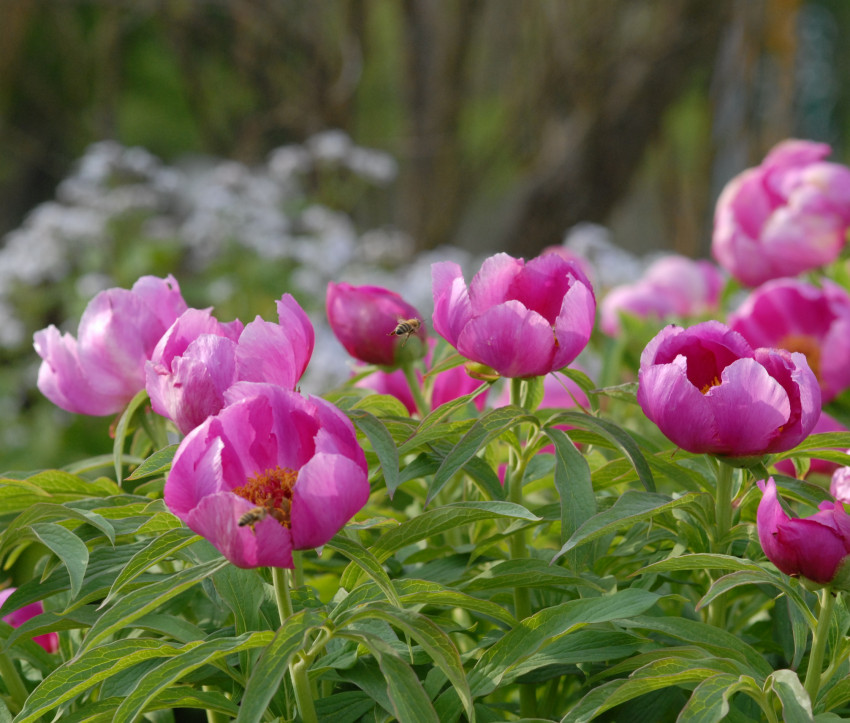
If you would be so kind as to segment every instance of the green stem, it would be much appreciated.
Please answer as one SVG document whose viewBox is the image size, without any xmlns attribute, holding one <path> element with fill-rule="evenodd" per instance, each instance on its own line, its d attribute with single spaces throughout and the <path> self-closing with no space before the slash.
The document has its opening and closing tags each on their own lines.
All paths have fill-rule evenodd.
<svg viewBox="0 0 850 723">
<path fill-rule="evenodd" d="M 523 434 L 521 428 L 516 435 L 519 439 L 520 447 L 512 457 L 513 465 L 506 473 L 510 501 L 519 505 L 523 505 L 523 495 L 522 488 L 525 465 L 525 460 L 522 451 Z M 516 586 L 513 591 L 515 614 L 517 621 L 522 621 L 531 615 L 532 609 L 529 588 L 521 586 Z M 529 684 L 519 686 L 520 702 L 520 713 L 523 718 L 536 718 L 537 705 L 535 687 Z M 527 538 L 525 529 L 521 529 L 513 534 L 510 539 L 510 557 L 515 560 L 525 558 L 527 554 Z M 523 395 L 522 379 L 511 379 L 511 403 L 519 405 Z"/>
<path fill-rule="evenodd" d="M 822 588 L 819 593 L 820 611 L 816 627 L 813 634 L 812 646 L 804 686 L 809 696 L 813 710 L 820 687 L 823 662 L 831 619 L 836 597 L 829 588 Z"/>
<path fill-rule="evenodd" d="M 220 712 L 207 709 L 206 712 L 206 718 L 208 723 L 226 723 L 231 720 L 231 717 L 221 713 Z M 216 689 L 211 686 L 202 686 L 203 691 L 213 691 Z"/>
<path fill-rule="evenodd" d="M 0 675 L 10 695 L 9 706 L 11 712 L 16 713 L 21 710 L 29 694 L 12 660 L 4 653 L 0 653 Z"/>
<path fill-rule="evenodd" d="M 293 614 L 293 609 L 289 589 L 288 580 L 284 569 L 276 567 L 272 567 L 272 576 L 276 599 L 281 625 Z"/>
<path fill-rule="evenodd" d="M 728 543 L 723 543 L 731 528 L 732 506 L 732 484 L 734 468 L 720 461 L 716 471 L 715 520 L 715 552 L 724 553 L 728 551 Z"/>
<path fill-rule="evenodd" d="M 411 363 L 404 363 L 401 366 L 414 400 L 414 402 L 420 417 L 424 417 L 427 413 L 429 409 L 429 405 L 422 392 L 419 380 L 417 377 L 414 365 Z"/>
<path fill-rule="evenodd" d="M 307 672 L 309 663 L 299 655 L 290 663 L 289 670 L 293 685 L 297 707 L 303 723 L 318 723 L 318 719 L 313 702 L 313 696 Z"/>
</svg>

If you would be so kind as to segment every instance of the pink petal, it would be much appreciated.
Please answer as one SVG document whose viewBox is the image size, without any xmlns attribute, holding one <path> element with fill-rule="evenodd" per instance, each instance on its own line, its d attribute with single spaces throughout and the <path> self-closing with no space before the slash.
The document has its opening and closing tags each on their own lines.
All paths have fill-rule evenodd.
<svg viewBox="0 0 850 723">
<path fill-rule="evenodd" d="M 515 279 L 522 271 L 525 265 L 521 259 L 516 259 L 505 253 L 498 253 L 485 260 L 477 274 L 473 278 L 469 287 L 469 297 L 473 314 L 478 315 L 482 314 L 492 307 L 496 306 L 512 298 L 508 292 Z"/>
<path fill-rule="evenodd" d="M 452 346 L 457 347 L 457 340 L 462 330 L 472 317 L 472 306 L 469 298 L 469 294 L 459 265 L 452 262 L 440 262 L 432 265 L 432 284 L 434 304 L 433 321 L 434 330 L 449 342 Z"/>
</svg>

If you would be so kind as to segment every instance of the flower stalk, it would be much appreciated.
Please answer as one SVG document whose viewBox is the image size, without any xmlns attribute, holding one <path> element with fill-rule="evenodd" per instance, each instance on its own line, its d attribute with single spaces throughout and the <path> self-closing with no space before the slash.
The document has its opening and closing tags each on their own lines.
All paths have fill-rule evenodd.
<svg viewBox="0 0 850 723">
<path fill-rule="evenodd" d="M 828 587 L 824 587 L 819 592 L 819 605 L 820 609 L 817 624 L 814 630 L 811 648 L 804 686 L 809 696 L 813 709 L 815 704 L 820 687 L 823 662 L 833 610 L 837 595 Z"/>
</svg>

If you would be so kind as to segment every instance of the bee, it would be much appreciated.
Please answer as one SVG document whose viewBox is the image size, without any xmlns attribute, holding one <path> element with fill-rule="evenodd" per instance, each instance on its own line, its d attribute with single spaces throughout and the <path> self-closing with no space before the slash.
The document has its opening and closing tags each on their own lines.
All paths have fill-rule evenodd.
<svg viewBox="0 0 850 723">
<path fill-rule="evenodd" d="M 403 336 L 405 337 L 401 347 L 403 348 L 410 336 L 417 333 L 421 327 L 421 321 L 417 318 L 413 318 L 409 319 L 400 319 L 395 329 L 387 335 Z"/>
<path fill-rule="evenodd" d="M 253 531 L 254 525 L 266 518 L 270 514 L 271 510 L 265 506 L 258 506 L 248 511 L 238 518 L 237 524 L 241 527 L 248 526 L 249 525 Z"/>
</svg>

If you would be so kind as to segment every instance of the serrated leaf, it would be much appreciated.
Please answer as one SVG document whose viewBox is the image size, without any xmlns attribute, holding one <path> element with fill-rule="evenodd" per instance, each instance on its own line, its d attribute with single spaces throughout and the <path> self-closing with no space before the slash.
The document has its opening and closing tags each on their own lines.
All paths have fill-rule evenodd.
<svg viewBox="0 0 850 723">
<path fill-rule="evenodd" d="M 552 562 L 578 545 L 595 539 L 611 532 L 615 532 L 628 524 L 630 526 L 676 508 L 695 503 L 700 495 L 696 493 L 688 493 L 676 499 L 660 494 L 629 490 L 621 495 L 611 508 L 596 515 L 581 525 L 553 558 Z"/>
<path fill-rule="evenodd" d="M 393 605 L 401 607 L 399 599 L 388 575 L 376 557 L 358 542 L 346 537 L 342 534 L 338 534 L 325 545 L 327 547 L 343 555 L 364 572 L 374 581 Z"/>
<path fill-rule="evenodd" d="M 173 458 L 179 446 L 180 445 L 174 444 L 159 450 L 155 452 L 144 460 L 125 480 L 131 481 L 153 476 L 164 474 L 170 469 Z"/>
<path fill-rule="evenodd" d="M 547 426 L 567 425 L 581 429 L 588 429 L 595 432 L 608 439 L 626 455 L 632 463 L 646 492 L 655 493 L 655 485 L 652 472 L 639 446 L 627 431 L 607 420 L 584 413 L 572 411 L 558 413 L 547 422 Z"/>
<path fill-rule="evenodd" d="M 548 428 L 544 431 L 554 445 L 556 462 L 554 478 L 555 487 L 558 492 L 561 514 L 561 544 L 563 545 L 574 532 L 597 512 L 597 508 L 590 471 L 587 461 L 564 432 L 558 429 Z"/>
<path fill-rule="evenodd" d="M 99 618 L 80 645 L 78 655 L 94 646 L 113 634 L 129 626 L 134 621 L 229 564 L 226 559 L 215 559 L 209 562 L 185 569 L 168 576 L 167 578 L 127 593 Z"/>
<path fill-rule="evenodd" d="M 501 501 L 489 502 L 460 502 L 448 504 L 436 509 L 427 510 L 421 514 L 384 533 L 371 547 L 372 554 L 381 562 L 385 561 L 392 553 L 401 548 L 453 528 L 488 519 L 508 518 L 530 522 L 536 522 L 541 519 L 522 506 L 514 503 Z"/>
<path fill-rule="evenodd" d="M 172 556 L 178 551 L 203 539 L 187 528 L 180 527 L 166 532 L 153 540 L 144 548 L 135 554 L 118 575 L 101 607 L 105 606 L 130 582 L 134 580 L 143 572 L 159 562 Z"/>
<path fill-rule="evenodd" d="M 75 598 L 80 591 L 88 562 L 89 554 L 87 546 L 74 533 L 60 525 L 52 523 L 37 523 L 30 526 L 36 537 L 56 555 L 62 561 L 69 573 L 71 597 Z"/>
<path fill-rule="evenodd" d="M 508 429 L 522 423 L 538 424 L 538 420 L 520 407 L 509 405 L 486 412 L 480 417 L 444 458 L 432 481 L 425 504 L 429 504 L 451 478 L 458 471 L 481 449 Z"/>
<path fill-rule="evenodd" d="M 389 496 L 392 497 L 399 484 L 399 461 L 398 450 L 391 434 L 379 419 L 365 410 L 356 408 L 347 412 L 350 419 L 367 437 L 380 462 Z"/>
<path fill-rule="evenodd" d="M 307 635 L 318 626 L 319 620 L 315 615 L 306 610 L 301 610 L 288 618 L 278 630 L 269 644 L 263 652 L 252 671 L 244 693 L 236 723 L 260 723 L 268 705 L 278 688 L 292 658 L 303 646 Z"/>
<path fill-rule="evenodd" d="M 138 682 L 137 686 L 130 692 L 116 710 L 114 716 L 114 723 L 132 723 L 162 691 L 186 674 L 201 666 L 214 661 L 226 655 L 269 645 L 275 635 L 269 631 L 246 633 L 235 638 L 219 638 L 185 646 L 179 653 L 145 674 Z"/>
</svg>

